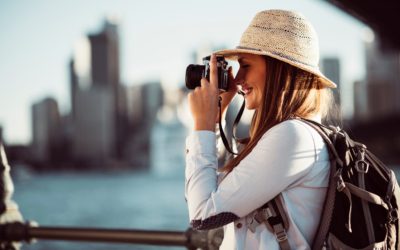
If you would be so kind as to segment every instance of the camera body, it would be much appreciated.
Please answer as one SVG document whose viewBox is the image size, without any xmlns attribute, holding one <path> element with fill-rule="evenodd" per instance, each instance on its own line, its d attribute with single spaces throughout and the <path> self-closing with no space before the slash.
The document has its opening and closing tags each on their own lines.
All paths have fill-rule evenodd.
<svg viewBox="0 0 400 250">
<path fill-rule="evenodd" d="M 191 64 L 187 67 L 185 80 L 186 82 L 186 87 L 189 89 L 194 89 L 197 87 L 201 87 L 201 81 L 202 77 L 206 77 L 207 80 L 210 81 L 210 67 L 211 55 L 203 58 L 204 65 L 199 65 Z M 218 79 L 218 85 L 220 90 L 224 92 L 228 91 L 229 87 L 228 72 L 227 66 L 228 64 L 223 56 L 217 55 Z"/>
</svg>

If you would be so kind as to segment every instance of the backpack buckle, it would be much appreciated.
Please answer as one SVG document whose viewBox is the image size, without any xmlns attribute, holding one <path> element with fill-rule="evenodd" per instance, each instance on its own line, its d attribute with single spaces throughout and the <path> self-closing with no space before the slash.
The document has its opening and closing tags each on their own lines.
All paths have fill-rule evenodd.
<svg viewBox="0 0 400 250">
<path fill-rule="evenodd" d="M 339 168 L 335 174 L 334 176 L 334 180 L 337 181 L 337 189 L 340 193 L 345 187 L 345 183 L 344 182 L 341 173 L 342 175 L 342 168 Z"/>
<path fill-rule="evenodd" d="M 278 243 L 285 241 L 288 239 L 287 236 L 285 229 L 283 229 L 283 231 L 276 233 L 275 234 L 276 239 Z"/>
<path fill-rule="evenodd" d="M 343 180 L 339 181 L 338 181 L 337 185 L 337 189 L 340 193 L 345 187 L 345 185 L 343 181 Z"/>
<path fill-rule="evenodd" d="M 268 207 L 264 209 L 263 210 L 264 219 L 266 219 L 266 220 L 271 217 L 273 216 L 271 209 Z"/>
<path fill-rule="evenodd" d="M 252 222 L 247 224 L 246 227 L 247 227 L 253 232 L 251 233 L 255 233 L 256 229 L 257 226 L 260 225 L 260 221 L 259 223 L 256 219 L 256 215 L 257 215 L 256 213 L 253 217 L 253 218 Z"/>
<path fill-rule="evenodd" d="M 355 166 L 356 170 L 360 173 L 362 173 L 366 174 L 368 172 L 369 166 L 369 162 L 368 164 L 365 160 L 365 148 L 361 147 L 362 148 L 359 148 L 357 155 L 357 161 L 355 162 Z M 365 170 L 362 165 L 362 164 L 365 164 Z"/>
<path fill-rule="evenodd" d="M 360 173 L 362 173 L 366 174 L 368 172 L 369 168 L 369 163 L 367 163 L 363 158 L 362 160 L 358 160 L 355 162 L 355 166 L 356 170 Z M 365 164 L 366 168 L 365 166 L 365 170 L 362 165 L 363 164 Z M 359 164 L 361 164 L 361 168 L 360 166 Z"/>
</svg>

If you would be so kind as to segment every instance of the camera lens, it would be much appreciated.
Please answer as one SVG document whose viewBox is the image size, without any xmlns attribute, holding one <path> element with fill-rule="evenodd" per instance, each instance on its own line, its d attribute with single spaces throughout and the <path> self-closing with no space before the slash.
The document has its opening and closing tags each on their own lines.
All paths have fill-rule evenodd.
<svg viewBox="0 0 400 250">
<path fill-rule="evenodd" d="M 203 70 L 205 70 L 205 66 L 203 65 L 197 65 L 191 64 L 187 67 L 185 80 L 186 82 L 186 87 L 189 89 L 194 89 L 199 86 L 200 87 L 201 86 L 201 82 Z"/>
</svg>

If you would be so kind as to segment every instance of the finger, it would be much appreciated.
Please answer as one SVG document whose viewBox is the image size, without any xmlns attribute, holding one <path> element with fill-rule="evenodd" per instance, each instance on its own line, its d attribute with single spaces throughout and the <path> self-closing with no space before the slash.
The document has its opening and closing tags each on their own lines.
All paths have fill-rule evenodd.
<svg viewBox="0 0 400 250">
<path fill-rule="evenodd" d="M 217 61 L 215 53 L 212 53 L 211 57 L 210 68 L 210 82 L 214 87 L 218 89 L 218 74 Z"/>
<path fill-rule="evenodd" d="M 235 89 L 236 91 L 237 87 L 235 83 L 234 84 L 234 79 L 232 66 L 230 66 L 228 70 L 228 78 L 229 88 L 228 92 L 229 91 L 233 89 Z"/>
<path fill-rule="evenodd" d="M 234 80 L 233 71 L 233 69 L 231 65 L 228 69 L 229 84 L 230 83 Z"/>
<path fill-rule="evenodd" d="M 189 106 L 192 101 L 194 97 L 194 93 L 192 92 L 188 94 L 188 98 L 189 104 Z"/>
<path fill-rule="evenodd" d="M 201 80 L 201 87 L 207 87 L 211 84 L 210 83 L 207 79 L 208 78 L 203 77 Z M 200 87 L 196 87 L 196 89 L 198 88 Z"/>
</svg>

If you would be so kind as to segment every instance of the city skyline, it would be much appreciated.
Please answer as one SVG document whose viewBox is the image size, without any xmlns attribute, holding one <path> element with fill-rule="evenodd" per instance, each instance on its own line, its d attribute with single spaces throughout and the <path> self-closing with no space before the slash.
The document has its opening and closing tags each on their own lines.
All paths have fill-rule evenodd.
<svg viewBox="0 0 400 250">
<path fill-rule="evenodd" d="M 178 122 L 175 110 L 182 100 L 182 90 L 171 92 L 171 96 L 181 96 L 173 101 L 164 102 L 164 90 L 160 82 L 147 83 L 143 85 L 130 87 L 120 85 L 120 40 L 118 32 L 118 23 L 107 19 L 103 24 L 103 28 L 98 32 L 88 34 L 81 46 L 75 47 L 74 55 L 69 64 L 71 111 L 67 114 L 60 114 L 57 100 L 53 98 L 47 98 L 32 104 L 31 113 L 32 130 L 33 140 L 29 146 L 5 145 L 6 151 L 11 152 L 10 163 L 25 162 L 37 170 L 84 169 L 149 169 L 154 152 L 150 151 L 153 130 L 153 126 L 159 124 L 159 138 L 165 131 L 164 124 L 168 124 L 175 128 L 185 126 Z M 165 110 L 170 109 L 170 118 L 158 124 L 159 111 L 162 106 Z M 181 137 L 187 135 L 183 133 Z M 182 129 L 176 130 L 182 132 Z"/>
<path fill-rule="evenodd" d="M 190 60 L 192 52 L 203 43 L 209 42 L 216 46 L 235 47 L 241 35 L 256 12 L 266 9 L 277 8 L 298 10 L 308 18 L 316 29 L 319 36 L 321 56 L 337 56 L 341 61 L 342 83 L 351 88 L 348 94 L 352 96 L 352 83 L 356 80 L 362 79 L 364 74 L 363 44 L 361 38 L 361 30 L 365 25 L 325 2 L 312 0 L 294 1 L 287 0 L 280 3 L 253 1 L 253 5 L 243 8 L 239 3 L 223 2 L 217 3 L 232 15 L 218 28 L 212 20 L 204 21 L 202 12 L 211 15 L 219 9 L 208 9 L 207 2 L 200 6 L 177 1 L 169 3 L 159 2 L 153 6 L 144 4 L 140 5 L 129 3 L 129 1 L 118 1 L 113 4 L 101 2 L 95 5 L 91 1 L 56 4 L 49 1 L 38 1 L 23 8 L 31 11 L 23 11 L 21 2 L 0 4 L 0 32 L 9 35 L 0 41 L 2 56 L 0 63 L 5 72 L 0 76 L 0 82 L 4 90 L 0 95 L 3 104 L 0 110 L 0 124 L 3 128 L 3 137 L 8 144 L 28 144 L 31 140 L 30 104 L 51 96 L 57 100 L 62 116 L 70 111 L 68 76 L 68 65 L 73 53 L 74 42 L 81 37 L 91 33 L 95 33 L 101 28 L 98 22 L 105 19 L 106 14 L 115 10 L 121 13 L 121 82 L 129 86 L 160 79 L 171 86 L 175 84 L 175 88 L 183 84 L 184 77 L 183 72 Z M 345 36 L 347 41 L 341 41 Z"/>
</svg>

